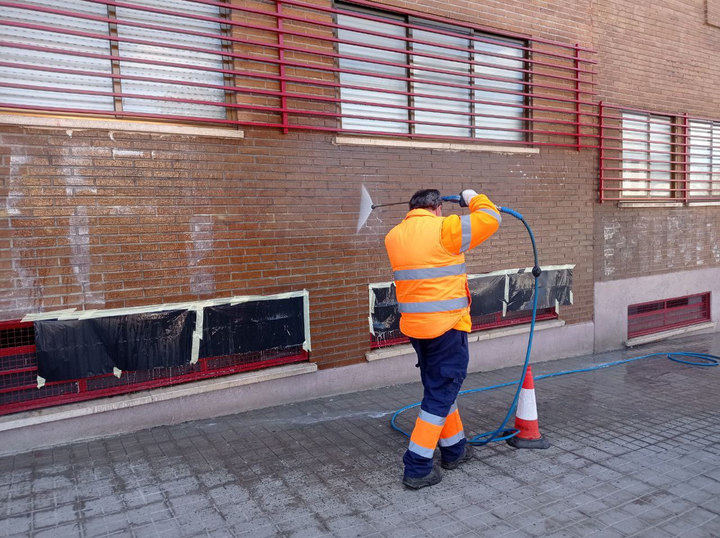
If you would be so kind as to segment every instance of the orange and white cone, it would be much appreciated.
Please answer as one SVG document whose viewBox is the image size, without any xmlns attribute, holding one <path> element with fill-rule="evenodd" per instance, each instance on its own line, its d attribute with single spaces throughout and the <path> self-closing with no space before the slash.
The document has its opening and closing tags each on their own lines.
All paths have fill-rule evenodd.
<svg viewBox="0 0 720 538">
<path fill-rule="evenodd" d="M 515 428 L 519 430 L 519 434 L 506 440 L 507 444 L 516 448 L 524 448 L 545 449 L 550 447 L 549 442 L 541 436 L 539 429 L 538 418 L 533 378 L 530 365 L 528 365 L 527 372 L 520 392 L 516 411 Z"/>
</svg>

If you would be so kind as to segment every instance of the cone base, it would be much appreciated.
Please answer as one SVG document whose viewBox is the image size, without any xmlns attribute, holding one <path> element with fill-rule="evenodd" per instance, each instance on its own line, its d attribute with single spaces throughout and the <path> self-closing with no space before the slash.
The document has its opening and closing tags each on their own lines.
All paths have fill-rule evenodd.
<svg viewBox="0 0 720 538">
<path fill-rule="evenodd" d="M 506 443 L 511 446 L 518 449 L 547 449 L 551 446 L 549 442 L 545 438 L 541 437 L 537 439 L 525 439 L 514 436 L 514 437 L 507 439 Z"/>
</svg>

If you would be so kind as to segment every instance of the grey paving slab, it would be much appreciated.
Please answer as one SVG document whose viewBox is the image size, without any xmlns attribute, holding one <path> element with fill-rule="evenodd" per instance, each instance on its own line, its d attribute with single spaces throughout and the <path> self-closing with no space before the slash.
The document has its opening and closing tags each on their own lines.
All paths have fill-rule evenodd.
<svg viewBox="0 0 720 538">
<path fill-rule="evenodd" d="M 390 429 L 388 422 L 393 410 L 421 398 L 419 382 L 248 412 L 0 458 L 0 536 L 243 536 L 254 538 L 277 536 L 594 536 L 720 536 L 720 389 L 720 368 L 695 368 L 661 359 L 650 359 L 590 372 L 536 381 L 540 427 L 553 446 L 545 451 L 517 451 L 500 442 L 478 449 L 476 459 L 446 474 L 439 486 L 419 491 L 404 490 L 400 483 L 405 438 Z M 693 337 L 631 350 L 534 364 L 535 375 L 577 368 L 666 349 L 720 353 L 720 335 Z M 504 414 L 513 394 L 511 388 L 466 395 L 459 402 L 467 432 L 476 433 L 493 426 Z M 480 387 L 511 380 L 520 373 L 514 368 L 469 375 L 464 388 Z M 411 411 L 400 417 L 399 425 L 410 429 L 416 414 Z"/>
</svg>

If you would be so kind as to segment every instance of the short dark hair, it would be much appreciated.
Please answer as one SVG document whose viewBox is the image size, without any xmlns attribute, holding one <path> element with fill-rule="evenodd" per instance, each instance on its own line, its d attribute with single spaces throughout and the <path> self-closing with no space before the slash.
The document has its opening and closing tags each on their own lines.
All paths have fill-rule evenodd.
<svg viewBox="0 0 720 538">
<path fill-rule="evenodd" d="M 443 204 L 439 191 L 435 189 L 424 189 L 416 192 L 411 198 L 409 202 L 409 206 L 410 210 L 421 208 L 426 209 L 434 210 Z"/>
</svg>

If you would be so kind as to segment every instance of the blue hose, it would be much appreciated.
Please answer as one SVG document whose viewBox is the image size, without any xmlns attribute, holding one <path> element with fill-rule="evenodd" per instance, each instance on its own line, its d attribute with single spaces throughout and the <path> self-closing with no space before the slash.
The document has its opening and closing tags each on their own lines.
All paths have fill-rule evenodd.
<svg viewBox="0 0 720 538">
<path fill-rule="evenodd" d="M 516 409 L 520 392 L 523 385 L 531 353 L 536 319 L 538 290 L 538 278 L 540 274 L 537 251 L 534 234 L 521 213 L 501 206 L 499 210 L 516 218 L 523 223 L 528 232 L 532 246 L 534 261 L 533 272 L 534 280 L 533 301 L 531 322 L 527 348 L 522 373 L 518 381 L 513 381 L 476 389 L 461 390 L 458 395 L 487 391 L 514 385 L 517 387 L 512 403 L 500 425 L 493 430 L 478 434 L 467 440 L 470 444 L 481 446 L 492 442 L 505 440 L 517 435 L 518 430 L 514 428 L 506 429 L 507 424 Z M 718 366 L 720 362 L 720 357 L 710 354 L 691 352 L 671 352 L 667 353 L 653 353 L 641 356 L 611 362 L 584 368 L 561 371 L 537 376 L 533 379 L 537 380 L 565 375 L 592 371 L 619 365 L 647 358 L 665 357 L 672 361 L 693 366 L 708 367 Z M 401 408 L 394 413 L 390 422 L 392 428 L 410 438 L 410 433 L 400 428 L 396 423 L 397 417 L 406 410 L 420 406 L 422 402 L 417 402 Z M 699 359 L 697 360 L 686 360 L 685 358 Z"/>
</svg>

